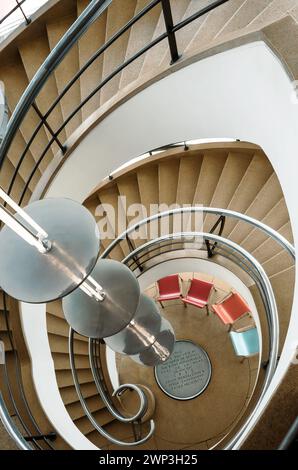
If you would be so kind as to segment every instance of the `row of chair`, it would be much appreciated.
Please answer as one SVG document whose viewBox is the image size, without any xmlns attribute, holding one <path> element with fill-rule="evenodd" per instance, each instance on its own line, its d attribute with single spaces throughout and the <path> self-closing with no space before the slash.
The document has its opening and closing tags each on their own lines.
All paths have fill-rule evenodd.
<svg viewBox="0 0 298 470">
<path fill-rule="evenodd" d="M 232 292 L 224 299 L 218 303 L 212 304 L 212 310 L 220 319 L 224 324 L 229 326 L 229 332 L 233 347 L 237 356 L 245 357 L 249 357 L 259 353 L 259 342 L 257 329 L 254 327 L 245 328 L 237 331 L 231 331 L 233 324 L 239 319 L 245 315 L 250 313 L 250 308 L 241 296 L 236 292 Z M 158 289 L 158 295 L 157 300 L 163 308 L 164 306 L 162 302 L 181 299 L 185 306 L 190 304 L 200 309 L 206 307 L 208 315 L 209 313 L 209 301 L 212 291 L 216 291 L 215 285 L 211 282 L 195 278 L 191 279 L 185 297 L 182 293 L 182 280 L 178 274 L 174 274 L 163 278 L 157 281 Z"/>
</svg>

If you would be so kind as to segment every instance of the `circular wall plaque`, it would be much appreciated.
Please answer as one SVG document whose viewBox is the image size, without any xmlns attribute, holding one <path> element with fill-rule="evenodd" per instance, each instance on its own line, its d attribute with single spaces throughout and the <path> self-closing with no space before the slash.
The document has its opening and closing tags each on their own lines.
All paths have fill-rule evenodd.
<svg viewBox="0 0 298 470">
<path fill-rule="evenodd" d="M 200 395 L 206 388 L 210 382 L 211 374 L 211 363 L 207 354 L 202 348 L 191 341 L 182 340 L 176 341 L 172 355 L 166 362 L 155 367 L 155 377 L 159 386 L 166 394 L 172 398 L 180 400 L 190 400 Z"/>
</svg>

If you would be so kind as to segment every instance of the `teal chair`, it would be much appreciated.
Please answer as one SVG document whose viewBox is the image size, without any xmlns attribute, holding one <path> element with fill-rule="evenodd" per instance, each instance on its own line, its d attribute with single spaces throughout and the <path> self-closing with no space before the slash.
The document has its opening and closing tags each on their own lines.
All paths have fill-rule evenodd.
<svg viewBox="0 0 298 470">
<path fill-rule="evenodd" d="M 253 356 L 259 353 L 260 349 L 259 344 L 259 338 L 257 328 L 253 328 L 247 329 L 243 331 L 232 331 L 229 333 L 236 355 L 242 357 L 243 359 L 247 357 Z"/>
</svg>

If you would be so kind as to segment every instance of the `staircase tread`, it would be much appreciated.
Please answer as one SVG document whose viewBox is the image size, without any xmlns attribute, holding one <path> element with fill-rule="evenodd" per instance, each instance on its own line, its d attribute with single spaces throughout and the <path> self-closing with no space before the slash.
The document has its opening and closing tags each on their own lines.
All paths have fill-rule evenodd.
<svg viewBox="0 0 298 470">
<path fill-rule="evenodd" d="M 72 375 L 71 370 L 56 370 L 55 373 L 56 373 L 56 377 L 59 389 L 61 389 L 69 387 L 74 385 L 73 379 Z M 77 372 L 79 383 L 82 384 L 94 382 L 94 381 L 91 370 L 89 369 L 81 369 L 77 371 Z"/>
<path fill-rule="evenodd" d="M 67 410 L 73 420 L 74 421 L 75 421 L 83 417 L 85 417 L 85 413 L 79 401 L 78 402 L 67 405 Z M 96 396 L 89 397 L 85 399 L 86 403 L 88 407 L 92 413 L 103 409 L 105 406 L 98 395 L 94 395 Z"/>
<path fill-rule="evenodd" d="M 58 317 L 48 312 L 47 313 L 47 330 L 49 334 L 58 336 L 64 338 L 68 338 L 69 336 L 69 331 L 70 327 L 69 325 L 64 318 Z M 78 334 L 75 334 L 75 340 L 77 341 L 88 342 L 88 338 Z"/>
<path fill-rule="evenodd" d="M 59 94 L 72 78 L 79 69 L 78 44 L 74 44 L 63 60 L 54 71 L 54 74 Z M 51 50 L 55 47 L 57 43 L 73 23 L 76 18 L 76 12 L 73 12 L 66 16 L 52 19 L 47 22 L 46 27 L 49 45 Z M 81 101 L 80 88 L 79 82 L 76 82 L 65 95 L 60 102 L 63 118 L 63 122 L 70 115 L 74 108 L 74 104 L 78 105 Z M 79 111 L 66 126 L 65 130 L 68 137 L 78 128 L 82 121 L 81 116 L 81 111 Z"/>
<path fill-rule="evenodd" d="M 129 38 L 125 56 L 125 60 L 131 57 L 150 42 L 157 24 L 161 11 L 160 5 L 159 4 L 136 23 L 133 26 L 130 30 Z M 122 89 L 138 78 L 146 55 L 144 54 L 123 70 L 120 79 L 119 88 Z M 134 16 L 144 8 L 148 4 L 148 0 L 137 0 L 136 8 L 134 14 Z"/>
<path fill-rule="evenodd" d="M 49 342 L 52 353 L 68 353 L 69 349 L 68 344 L 68 338 L 69 337 L 59 336 L 55 334 L 48 333 Z M 75 355 L 83 355 L 88 356 L 88 344 L 87 342 L 74 339 L 74 351 Z"/>
<path fill-rule="evenodd" d="M 73 403 L 80 401 L 76 392 L 75 385 L 68 387 L 59 390 L 64 403 L 66 406 Z M 80 386 L 81 390 L 82 393 L 85 398 L 89 397 L 98 396 L 98 392 L 96 386 L 94 382 L 92 383 L 85 383 Z"/>
<path fill-rule="evenodd" d="M 100 426 L 103 427 L 107 424 L 111 422 L 115 419 L 106 409 L 103 409 L 93 413 L 93 416 Z M 88 434 L 92 433 L 94 431 L 94 427 L 91 422 L 90 422 L 88 417 L 84 416 L 84 417 L 77 419 L 75 422 L 76 425 L 84 435 L 88 437 Z"/>
<path fill-rule="evenodd" d="M 242 29 L 249 24 L 252 20 L 266 9 L 272 0 L 246 0 L 235 13 L 227 22 L 225 26 L 217 33 L 216 37 L 224 36 L 234 31 Z"/>
<path fill-rule="evenodd" d="M 107 15 L 106 30 L 106 35 L 105 39 L 106 41 L 114 34 L 133 17 L 137 0 L 126 0 L 125 3 L 120 0 L 114 0 L 109 7 Z M 125 57 L 125 54 L 129 38 L 129 31 L 127 31 L 109 48 L 108 52 L 104 54 L 103 71 L 103 78 L 104 78 L 122 63 Z M 108 84 L 104 86 L 101 92 L 101 104 L 106 102 L 116 94 L 119 88 L 120 74 L 117 74 Z"/>
<path fill-rule="evenodd" d="M 78 41 L 79 65 L 81 69 L 91 57 L 105 42 L 105 32 L 107 16 L 107 10 L 101 15 L 100 15 Z M 80 77 L 80 88 L 81 100 L 84 100 L 89 94 L 94 87 L 94 83 L 99 84 L 102 77 L 103 69 L 103 54 L 93 62 L 93 63 Z M 82 108 L 82 115 L 83 121 L 95 111 L 97 110 L 100 105 L 100 91 Z M 90 0 L 77 0 L 77 15 L 81 14 L 84 9 L 88 6 Z"/>
</svg>

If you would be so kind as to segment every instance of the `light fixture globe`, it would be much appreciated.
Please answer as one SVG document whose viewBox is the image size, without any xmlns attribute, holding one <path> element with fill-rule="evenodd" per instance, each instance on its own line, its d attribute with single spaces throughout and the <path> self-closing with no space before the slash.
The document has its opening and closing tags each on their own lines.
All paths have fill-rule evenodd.
<svg viewBox="0 0 298 470">
<path fill-rule="evenodd" d="M 163 318 L 160 332 L 157 336 L 156 341 L 147 349 L 136 355 L 130 356 L 134 361 L 142 365 L 151 366 L 155 366 L 164 363 L 171 355 L 173 351 L 175 343 L 175 336 L 174 331 L 171 325 L 167 320 Z"/>
<path fill-rule="evenodd" d="M 69 324 L 77 333 L 90 338 L 104 338 L 115 334 L 122 330 L 131 321 L 135 314 L 139 303 L 140 291 L 138 281 L 132 272 L 128 267 L 117 261 L 104 259 L 100 259 L 91 274 L 92 278 L 100 285 L 104 293 L 104 299 L 99 301 L 78 289 L 69 295 L 63 298 L 62 304 L 65 317 Z"/>
<path fill-rule="evenodd" d="M 100 237 L 96 221 L 87 209 L 77 202 L 62 198 L 49 198 L 34 202 L 23 209 L 30 217 L 44 229 L 47 234 L 50 245 L 49 251 L 42 253 L 33 246 L 29 244 L 14 231 L 6 225 L 0 230 L 0 284 L 2 289 L 16 299 L 30 303 L 44 303 L 52 301 L 67 295 L 79 286 L 87 277 L 95 266 L 98 257 L 100 245 Z M 29 225 L 16 213 L 14 217 L 28 229 Z"/>
<path fill-rule="evenodd" d="M 162 320 L 159 310 L 154 300 L 144 294 L 141 294 L 138 306 L 135 315 L 129 324 L 121 331 L 115 335 L 105 338 L 105 342 L 113 351 L 124 354 L 131 355 L 137 354 L 151 346 L 156 340 L 158 334 L 161 330 Z"/>
</svg>

